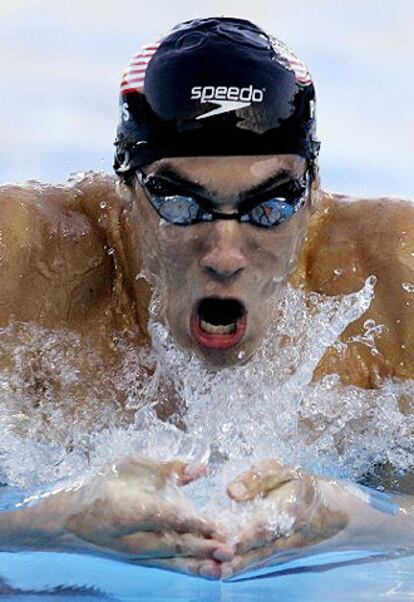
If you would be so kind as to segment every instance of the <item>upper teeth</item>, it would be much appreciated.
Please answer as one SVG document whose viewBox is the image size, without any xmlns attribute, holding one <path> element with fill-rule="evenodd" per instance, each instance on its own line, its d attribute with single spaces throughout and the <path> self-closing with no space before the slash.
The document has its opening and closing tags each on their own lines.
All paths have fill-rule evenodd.
<svg viewBox="0 0 414 602">
<path fill-rule="evenodd" d="M 214 325 L 201 319 L 200 323 L 202 330 L 208 333 L 217 334 L 228 334 L 236 330 L 236 323 L 231 323 L 227 325 Z"/>
</svg>

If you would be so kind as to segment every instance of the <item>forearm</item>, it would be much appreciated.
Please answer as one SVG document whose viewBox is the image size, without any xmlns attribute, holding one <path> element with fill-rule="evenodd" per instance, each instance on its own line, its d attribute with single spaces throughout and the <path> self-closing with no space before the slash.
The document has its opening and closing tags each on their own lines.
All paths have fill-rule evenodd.
<svg viewBox="0 0 414 602">
<path fill-rule="evenodd" d="M 398 549 L 414 549 L 414 496 L 397 496 L 380 492 L 348 483 L 341 483 L 329 490 L 330 503 L 342 509 L 349 517 L 347 526 L 330 541 L 331 546 L 344 549 L 367 548 L 371 550 Z"/>
<path fill-rule="evenodd" d="M 59 551 L 80 551 L 84 546 L 82 540 L 76 537 L 65 528 L 65 523 L 68 517 L 77 505 L 81 494 L 78 487 L 72 485 L 71 488 L 55 490 L 29 498 L 10 511 L 0 511 L 0 551 L 40 550 Z"/>
<path fill-rule="evenodd" d="M 180 461 L 160 463 L 133 455 L 110 464 L 93 476 L 30 498 L 6 511 L 0 512 L 0 551 L 24 551 L 31 550 L 85 553 L 124 561 L 162 566 L 175 570 L 199 574 L 206 569 L 206 561 L 212 572 L 210 576 L 216 576 L 218 564 L 215 557 L 231 560 L 234 556 L 234 550 L 225 541 L 218 524 L 195 513 L 177 487 L 188 483 L 204 473 L 206 467 L 197 465 L 188 465 Z"/>
</svg>

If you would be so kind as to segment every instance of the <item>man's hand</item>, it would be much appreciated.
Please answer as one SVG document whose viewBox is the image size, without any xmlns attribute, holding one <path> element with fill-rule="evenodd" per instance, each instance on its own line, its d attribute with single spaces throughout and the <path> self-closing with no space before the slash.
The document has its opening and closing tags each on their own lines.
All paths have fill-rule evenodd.
<svg viewBox="0 0 414 602">
<path fill-rule="evenodd" d="M 228 485 L 227 492 L 231 499 L 239 503 L 252 503 L 252 512 L 249 524 L 238 534 L 236 542 L 236 556 L 232 561 L 223 563 L 223 574 L 234 574 L 255 566 L 266 564 L 266 560 L 278 553 L 318 543 L 333 536 L 346 527 L 349 519 L 347 513 L 338 509 L 338 505 L 331 502 L 337 497 L 339 485 L 317 477 L 303 471 L 285 466 L 276 460 L 266 460 L 259 463 L 252 469 L 242 474 Z"/>
<path fill-rule="evenodd" d="M 65 529 L 84 541 L 89 542 L 109 552 L 113 552 L 130 561 L 177 571 L 195 574 L 206 577 L 219 578 L 223 577 L 221 562 L 233 560 L 234 554 L 233 547 L 226 543 L 226 532 L 218 525 L 195 514 L 178 488 L 205 474 L 205 467 L 201 465 L 189 465 L 179 461 L 158 463 L 138 457 L 131 457 L 111 467 L 102 475 L 94 478 L 81 494 L 79 507 L 68 516 L 65 522 Z M 231 574 L 228 568 L 224 575 Z"/>
</svg>

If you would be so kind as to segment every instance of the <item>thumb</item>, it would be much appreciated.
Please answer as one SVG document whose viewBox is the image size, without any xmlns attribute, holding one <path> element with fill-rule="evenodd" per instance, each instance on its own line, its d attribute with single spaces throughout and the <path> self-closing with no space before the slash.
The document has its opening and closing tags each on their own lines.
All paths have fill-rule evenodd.
<svg viewBox="0 0 414 602">
<path fill-rule="evenodd" d="M 161 465 L 161 469 L 165 477 L 174 480 L 178 485 L 183 486 L 207 474 L 207 466 L 204 464 L 187 463 L 179 460 L 173 460 L 175 461 L 163 462 Z"/>
<path fill-rule="evenodd" d="M 227 486 L 227 493 L 230 498 L 238 502 L 248 501 L 258 496 L 265 496 L 274 490 L 295 479 L 297 474 L 289 467 L 285 466 L 276 460 L 261 461 L 256 466 L 240 475 Z"/>
</svg>

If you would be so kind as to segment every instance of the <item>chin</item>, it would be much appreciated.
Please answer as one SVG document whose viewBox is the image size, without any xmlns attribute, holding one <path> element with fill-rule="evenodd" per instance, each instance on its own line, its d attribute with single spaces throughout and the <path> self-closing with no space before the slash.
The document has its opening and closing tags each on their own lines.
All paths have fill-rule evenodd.
<svg viewBox="0 0 414 602">
<path fill-rule="evenodd" d="M 207 367 L 216 370 L 244 364 L 253 356 L 256 350 L 256 346 L 237 345 L 235 348 L 229 349 L 215 349 L 205 348 L 198 345 L 193 341 L 191 345 L 192 350 L 204 363 Z"/>
<path fill-rule="evenodd" d="M 217 370 L 242 364 L 245 360 L 245 358 L 238 358 L 238 354 L 227 351 L 216 351 L 201 349 L 198 347 L 192 348 L 196 354 L 204 363 L 207 367 L 212 369 Z"/>
</svg>

